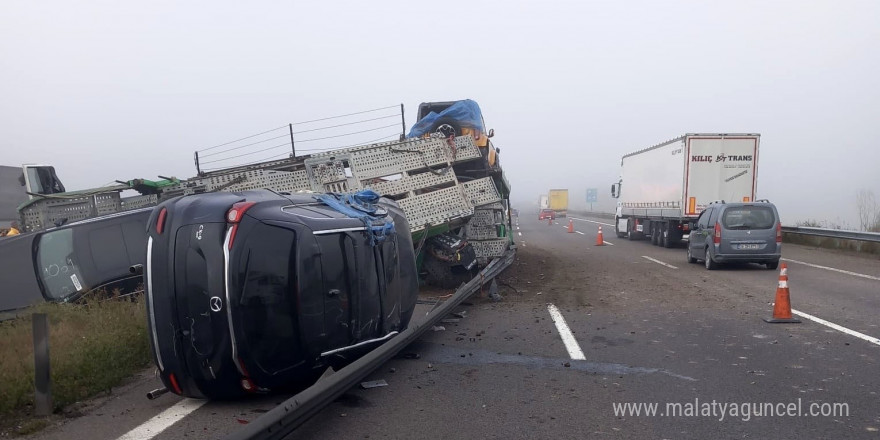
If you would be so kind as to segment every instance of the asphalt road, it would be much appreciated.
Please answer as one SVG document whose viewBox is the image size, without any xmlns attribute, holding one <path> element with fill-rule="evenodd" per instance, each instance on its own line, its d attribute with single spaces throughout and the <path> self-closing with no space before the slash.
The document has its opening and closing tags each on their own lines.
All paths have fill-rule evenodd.
<svg viewBox="0 0 880 440">
<path fill-rule="evenodd" d="M 502 276 L 500 303 L 480 295 L 461 308 L 467 316 L 429 334 L 406 350 L 420 355 L 418 359 L 394 358 L 366 380 L 384 379 L 389 386 L 369 389 L 354 388 L 296 431 L 295 438 L 377 439 L 418 438 L 876 438 L 880 435 L 880 330 L 876 314 L 880 309 L 880 259 L 785 244 L 793 309 L 843 327 L 841 331 L 805 318 L 801 324 L 767 324 L 761 319 L 770 315 L 779 273 L 756 265 L 740 265 L 713 271 L 687 263 L 684 248 L 667 249 L 616 238 L 608 220 L 583 217 L 573 221 L 575 233 L 568 233 L 565 219 L 552 225 L 522 215 L 517 231 L 518 259 Z M 112 396 L 82 409 L 83 415 L 43 432 L 37 438 L 158 438 L 215 438 L 248 423 L 286 397 L 272 396 L 237 402 L 194 402 L 167 395 L 150 402 L 142 396 L 158 383 L 146 374 Z M 640 405 L 641 415 L 615 412 L 615 405 Z M 597 227 L 604 226 L 606 246 L 595 246 Z M 644 415 L 645 405 L 657 404 L 657 415 Z M 821 412 L 845 412 L 822 417 Z"/>
</svg>

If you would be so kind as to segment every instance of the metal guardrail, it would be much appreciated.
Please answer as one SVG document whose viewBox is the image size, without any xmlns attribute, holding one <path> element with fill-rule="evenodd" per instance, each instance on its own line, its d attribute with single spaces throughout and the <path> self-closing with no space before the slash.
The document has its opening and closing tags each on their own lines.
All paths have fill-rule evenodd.
<svg viewBox="0 0 880 440">
<path fill-rule="evenodd" d="M 272 440 L 285 438 L 303 423 L 348 390 L 373 371 L 389 360 L 401 350 L 413 342 L 467 298 L 499 274 L 513 262 L 515 257 L 515 249 L 509 249 L 505 255 L 492 261 L 475 277 L 456 291 L 454 295 L 431 311 L 424 322 L 411 324 L 409 328 L 356 361 L 289 399 L 241 429 L 227 436 L 226 440 Z"/>
<path fill-rule="evenodd" d="M 880 243 L 880 233 L 854 231 L 834 229 L 809 227 L 783 226 L 782 228 L 783 232 L 810 236 L 814 236 L 834 238 L 850 240 Z"/>
</svg>

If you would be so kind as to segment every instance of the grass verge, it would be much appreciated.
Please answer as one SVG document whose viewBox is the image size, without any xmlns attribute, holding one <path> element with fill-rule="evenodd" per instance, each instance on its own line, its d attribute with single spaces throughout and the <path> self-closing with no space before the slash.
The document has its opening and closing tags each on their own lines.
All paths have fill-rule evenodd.
<svg viewBox="0 0 880 440">
<path fill-rule="evenodd" d="M 83 400 L 105 391 L 110 391 L 128 377 L 147 366 L 150 361 L 150 352 L 143 301 L 94 301 L 84 304 L 41 304 L 12 320 L 0 322 L 0 420 L 28 416 L 34 404 L 34 363 L 31 313 L 47 313 L 51 332 L 49 344 L 53 403 L 56 411 L 72 403 Z"/>
</svg>

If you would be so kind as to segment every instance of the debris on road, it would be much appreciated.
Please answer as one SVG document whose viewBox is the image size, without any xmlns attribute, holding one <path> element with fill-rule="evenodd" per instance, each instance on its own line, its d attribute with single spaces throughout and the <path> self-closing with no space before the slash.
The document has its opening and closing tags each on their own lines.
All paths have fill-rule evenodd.
<svg viewBox="0 0 880 440">
<path fill-rule="evenodd" d="M 444 331 L 446 330 L 445 327 L 441 326 L 434 326 L 433 325 L 432 330 L 436 332 L 439 331 Z"/>
<path fill-rule="evenodd" d="M 378 380 L 362 382 L 359 386 L 363 389 L 370 389 L 380 387 L 388 386 L 388 384 L 384 379 L 380 379 Z"/>
</svg>

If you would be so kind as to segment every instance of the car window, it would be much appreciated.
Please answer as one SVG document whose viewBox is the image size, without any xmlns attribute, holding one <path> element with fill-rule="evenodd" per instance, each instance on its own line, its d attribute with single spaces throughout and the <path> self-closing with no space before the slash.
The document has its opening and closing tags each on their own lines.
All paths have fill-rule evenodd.
<svg viewBox="0 0 880 440">
<path fill-rule="evenodd" d="M 63 229 L 46 233 L 41 236 L 37 245 L 37 252 L 36 259 L 40 273 L 40 278 L 44 286 L 46 295 L 55 300 L 60 300 L 83 290 L 86 283 L 82 275 L 74 253 L 73 242 L 73 229 Z"/>
<path fill-rule="evenodd" d="M 770 207 L 764 206 L 744 206 L 740 207 L 727 209 L 722 216 L 721 222 L 726 229 L 737 230 L 766 229 L 772 228 L 776 224 L 774 212 Z"/>
<path fill-rule="evenodd" d="M 243 330 L 255 362 L 266 372 L 271 374 L 291 366 L 300 360 L 301 351 L 296 349 L 298 345 L 296 317 L 297 309 L 295 260 L 296 236 L 294 231 L 259 223 L 249 235 L 245 244 L 246 262 L 243 287 L 239 302 L 236 306 L 242 316 Z"/>
<path fill-rule="evenodd" d="M 712 210 L 712 208 L 708 208 L 702 212 L 698 219 L 698 227 L 702 229 L 708 228 L 709 218 L 711 214 Z"/>
</svg>

